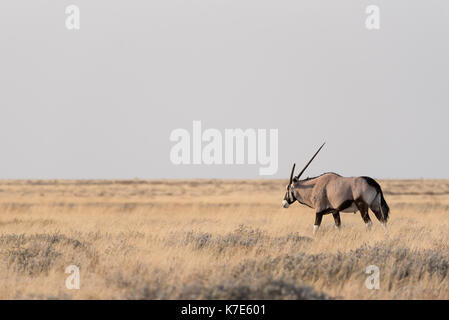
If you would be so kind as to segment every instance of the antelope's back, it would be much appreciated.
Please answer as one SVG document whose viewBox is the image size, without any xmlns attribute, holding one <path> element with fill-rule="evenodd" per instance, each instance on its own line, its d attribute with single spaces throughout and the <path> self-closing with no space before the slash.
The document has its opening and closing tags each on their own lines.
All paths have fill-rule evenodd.
<svg viewBox="0 0 449 320">
<path fill-rule="evenodd" d="M 333 208 L 338 208 L 344 203 L 358 199 L 362 199 L 369 204 L 373 200 L 377 193 L 375 187 L 370 184 L 365 177 L 343 177 L 334 173 L 323 174 L 320 180 L 321 189 L 322 189 L 329 206 Z"/>
</svg>

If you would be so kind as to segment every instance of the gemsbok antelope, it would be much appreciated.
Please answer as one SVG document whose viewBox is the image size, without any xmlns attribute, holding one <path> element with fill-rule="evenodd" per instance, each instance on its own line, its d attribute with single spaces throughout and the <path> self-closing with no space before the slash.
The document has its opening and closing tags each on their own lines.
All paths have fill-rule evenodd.
<svg viewBox="0 0 449 320">
<path fill-rule="evenodd" d="M 362 218 L 369 230 L 372 224 L 368 211 L 368 207 L 372 210 L 377 218 L 385 228 L 389 215 L 389 208 L 385 200 L 380 186 L 375 180 L 369 177 L 343 177 L 335 173 L 325 173 L 319 176 L 300 180 L 299 179 L 304 172 L 324 145 L 324 143 L 297 176 L 294 177 L 295 163 L 292 168 L 289 183 L 286 187 L 286 192 L 282 204 L 284 208 L 287 208 L 296 201 L 315 210 L 316 216 L 313 231 L 314 235 L 317 231 L 321 223 L 323 215 L 332 213 L 337 229 L 341 226 L 340 212 L 348 212 L 355 213 L 360 210 Z"/>
</svg>

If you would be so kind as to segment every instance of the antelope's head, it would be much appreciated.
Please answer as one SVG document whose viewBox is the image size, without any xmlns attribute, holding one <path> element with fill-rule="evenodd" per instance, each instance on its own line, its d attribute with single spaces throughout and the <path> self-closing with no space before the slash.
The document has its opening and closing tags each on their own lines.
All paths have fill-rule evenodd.
<svg viewBox="0 0 449 320">
<path fill-rule="evenodd" d="M 282 207 L 287 208 L 293 203 L 297 200 L 294 194 L 294 186 L 304 172 L 322 148 L 323 147 L 325 143 L 322 144 L 322 145 L 301 171 L 298 175 L 298 176 L 294 177 L 295 164 L 294 163 L 291 171 L 289 183 L 286 187 L 286 192 L 284 198 L 282 202 Z"/>
<path fill-rule="evenodd" d="M 282 202 L 282 205 L 284 208 L 288 208 L 296 199 L 294 196 L 293 191 L 293 185 L 294 185 L 293 181 L 293 177 L 295 168 L 295 164 L 294 163 L 291 172 L 289 183 L 286 187 L 286 192 L 284 198 Z"/>
</svg>

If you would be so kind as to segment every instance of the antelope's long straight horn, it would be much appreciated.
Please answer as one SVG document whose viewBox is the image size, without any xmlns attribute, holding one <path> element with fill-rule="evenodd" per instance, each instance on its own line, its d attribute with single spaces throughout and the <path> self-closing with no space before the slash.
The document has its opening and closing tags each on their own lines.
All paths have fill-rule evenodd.
<svg viewBox="0 0 449 320">
<path fill-rule="evenodd" d="M 325 141 L 322 145 L 317 151 L 314 155 L 309 161 L 306 165 L 298 175 L 297 178 L 299 179 L 300 177 L 310 164 L 322 148 L 325 144 Z"/>
<path fill-rule="evenodd" d="M 296 164 L 294 162 L 294 165 L 293 165 L 290 177 L 290 181 L 289 184 L 291 184 L 293 179 L 295 167 Z"/>
</svg>

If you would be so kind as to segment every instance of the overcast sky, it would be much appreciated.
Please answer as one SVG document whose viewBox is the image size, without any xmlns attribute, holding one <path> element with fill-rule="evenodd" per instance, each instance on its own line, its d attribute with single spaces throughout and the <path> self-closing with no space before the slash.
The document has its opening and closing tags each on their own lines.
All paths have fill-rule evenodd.
<svg viewBox="0 0 449 320">
<path fill-rule="evenodd" d="M 367 175 L 378 178 L 449 178 L 448 118 L 449 114 L 449 0 L 340 1 L 254 0 L 94 0 L 51 1 L 47 0 L 1 0 L 0 5 L 0 178 L 287 178 L 293 161 L 301 168 L 323 141 L 327 143 L 305 174 L 310 176 L 330 171 L 350 176 Z M 279 171 L 273 176 L 259 176 L 259 165 L 174 165 L 170 160 L 170 151 L 174 144 L 168 140 L 173 129 L 184 128 L 192 132 L 192 120 L 200 120 L 204 129 L 213 128 L 223 131 L 227 128 L 279 129 Z M 65 8 L 71 4 L 79 5 L 80 11 L 80 31 L 67 31 Z M 380 30 L 365 29 L 366 7 L 371 4 L 380 6 Z"/>
</svg>

